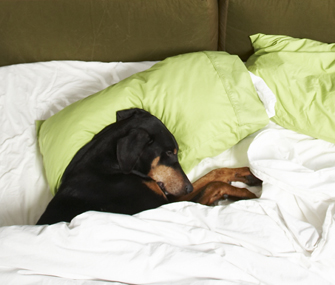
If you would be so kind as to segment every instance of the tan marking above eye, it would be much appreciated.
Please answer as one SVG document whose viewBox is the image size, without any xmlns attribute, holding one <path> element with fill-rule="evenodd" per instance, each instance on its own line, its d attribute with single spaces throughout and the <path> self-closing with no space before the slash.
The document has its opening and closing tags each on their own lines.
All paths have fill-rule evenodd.
<svg viewBox="0 0 335 285">
<path fill-rule="evenodd" d="M 172 153 L 177 154 L 177 149 L 174 149 L 174 152 Z"/>
</svg>

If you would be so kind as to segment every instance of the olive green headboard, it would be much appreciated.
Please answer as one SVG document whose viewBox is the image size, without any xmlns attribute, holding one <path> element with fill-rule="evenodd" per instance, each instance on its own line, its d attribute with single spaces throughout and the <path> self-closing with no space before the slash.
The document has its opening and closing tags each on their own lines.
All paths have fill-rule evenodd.
<svg viewBox="0 0 335 285">
<path fill-rule="evenodd" d="M 249 36 L 256 33 L 289 35 L 295 37 L 312 39 L 330 43 L 335 41 L 335 0 L 330 0 L 0 0 L 0 66 L 19 63 L 54 60 L 117 61 L 134 61 L 157 60 L 183 53 L 206 50 L 224 50 L 232 54 L 237 54 L 245 61 L 253 52 Z"/>
<path fill-rule="evenodd" d="M 218 45 L 218 8 L 217 0 L 0 0 L 0 66 L 19 63 L 53 60 L 118 61 L 133 61 L 160 60 L 176 54 L 202 50 L 216 50 Z"/>
<path fill-rule="evenodd" d="M 254 52 L 248 36 L 257 33 L 284 35 L 301 38 L 308 38 L 328 43 L 335 43 L 335 0 L 219 0 L 220 25 L 219 48 L 233 54 L 238 54 L 244 61 Z"/>
</svg>

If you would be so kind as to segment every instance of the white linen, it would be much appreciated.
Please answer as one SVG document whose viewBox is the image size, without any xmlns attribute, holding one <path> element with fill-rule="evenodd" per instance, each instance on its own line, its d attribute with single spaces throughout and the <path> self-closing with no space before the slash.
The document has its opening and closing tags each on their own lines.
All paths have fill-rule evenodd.
<svg viewBox="0 0 335 285">
<path fill-rule="evenodd" d="M 317 246 L 318 236 L 317 232 L 311 225 L 282 214 L 275 202 L 262 199 L 258 200 L 243 201 L 226 206 L 207 207 L 189 202 L 181 202 L 168 205 L 133 216 L 94 212 L 88 212 L 78 216 L 69 224 L 61 223 L 50 226 L 20 226 L 4 227 L 0 229 L 0 266 L 6 267 L 21 268 L 21 274 L 36 274 L 75 279 L 92 279 L 118 281 L 133 284 L 141 284 L 183 282 L 219 280 L 225 281 L 229 284 L 279 284 L 332 284 L 329 279 L 335 277 L 331 270 L 327 271 L 329 264 L 320 266 L 320 261 L 317 257 L 313 260 L 310 252 Z M 334 212 L 330 208 L 327 230 L 334 234 Z M 326 242 L 334 254 L 334 240 Z M 328 261 L 332 258 L 327 249 Z"/>
<path fill-rule="evenodd" d="M 33 226 L 51 198 L 43 173 L 42 163 L 36 142 L 34 121 L 46 118 L 73 102 L 100 90 L 134 73 L 150 67 L 153 63 L 46 62 L 35 64 L 26 64 L 0 68 L 0 284 L 110 284 L 108 281 L 141 284 L 335 284 L 335 206 L 335 145 L 284 129 L 272 123 L 262 130 L 244 139 L 237 145 L 214 158 L 205 159 L 187 175 L 193 181 L 215 167 L 237 167 L 250 165 L 253 172 L 264 181 L 263 188 L 252 189 L 261 198 L 233 203 L 222 201 L 218 206 L 208 207 L 189 202 L 175 203 L 131 216 L 106 213 L 88 212 L 78 216 L 69 224 L 61 223 L 49 226 Z M 269 104 L 269 115 L 274 101 L 265 99 Z M 258 93 L 267 88 L 255 86 Z"/>
<path fill-rule="evenodd" d="M 256 91 L 265 108 L 266 111 L 269 118 L 275 116 L 275 105 L 277 101 L 275 94 L 272 91 L 261 77 L 257 76 L 251 72 L 249 71 L 250 76 L 253 83 Z"/>
<path fill-rule="evenodd" d="M 326 141 L 320 140 L 288 130 L 281 128 L 272 124 L 274 127 L 260 133 L 248 150 L 250 162 L 253 173 L 263 181 L 263 189 L 262 198 L 268 198 L 277 201 L 279 205 L 299 219 L 312 224 L 321 232 L 322 224 L 325 218 L 328 207 L 335 202 L 335 145 Z"/>
</svg>

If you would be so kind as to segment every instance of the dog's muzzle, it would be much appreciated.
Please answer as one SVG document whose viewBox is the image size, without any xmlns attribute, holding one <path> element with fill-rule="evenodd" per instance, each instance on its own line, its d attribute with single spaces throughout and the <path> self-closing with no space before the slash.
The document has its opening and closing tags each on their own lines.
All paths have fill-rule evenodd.
<svg viewBox="0 0 335 285">
<path fill-rule="evenodd" d="M 164 193 L 167 197 L 167 195 L 171 195 L 172 194 L 167 191 L 163 182 L 158 181 L 157 184 Z M 192 184 L 188 184 L 187 186 L 186 184 L 185 190 L 186 194 L 188 194 L 192 192 L 193 191 L 193 187 Z"/>
</svg>

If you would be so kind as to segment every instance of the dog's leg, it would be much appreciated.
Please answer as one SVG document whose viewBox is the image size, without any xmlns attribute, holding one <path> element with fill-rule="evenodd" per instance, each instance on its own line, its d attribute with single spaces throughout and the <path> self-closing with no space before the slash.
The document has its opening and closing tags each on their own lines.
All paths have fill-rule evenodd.
<svg viewBox="0 0 335 285">
<path fill-rule="evenodd" d="M 261 185 L 262 181 L 253 175 L 248 167 L 244 167 L 242 168 L 223 168 L 215 169 L 210 172 L 193 183 L 194 191 L 202 188 L 211 182 L 218 181 L 228 183 L 235 181 L 239 181 L 251 186 Z"/>
<path fill-rule="evenodd" d="M 230 196 L 235 197 L 240 199 L 244 199 L 257 198 L 254 194 L 248 190 L 244 188 L 240 188 L 230 185 L 231 182 L 236 181 L 242 182 L 248 185 L 252 186 L 261 185 L 262 181 L 253 175 L 248 167 L 241 168 L 222 168 L 213 170 L 193 183 L 193 192 L 187 195 L 181 197 L 176 200 L 179 201 L 191 201 L 198 202 L 202 204 L 209 205 L 218 200 L 226 196 Z"/>
<path fill-rule="evenodd" d="M 211 205 L 215 202 L 227 196 L 231 196 L 235 198 L 235 197 L 239 199 L 248 199 L 257 198 L 255 194 L 244 188 L 238 188 L 223 182 L 210 182 L 209 184 L 205 186 L 203 190 L 198 195 L 194 197 L 194 202 L 197 202 L 201 204 L 207 205 Z"/>
</svg>

